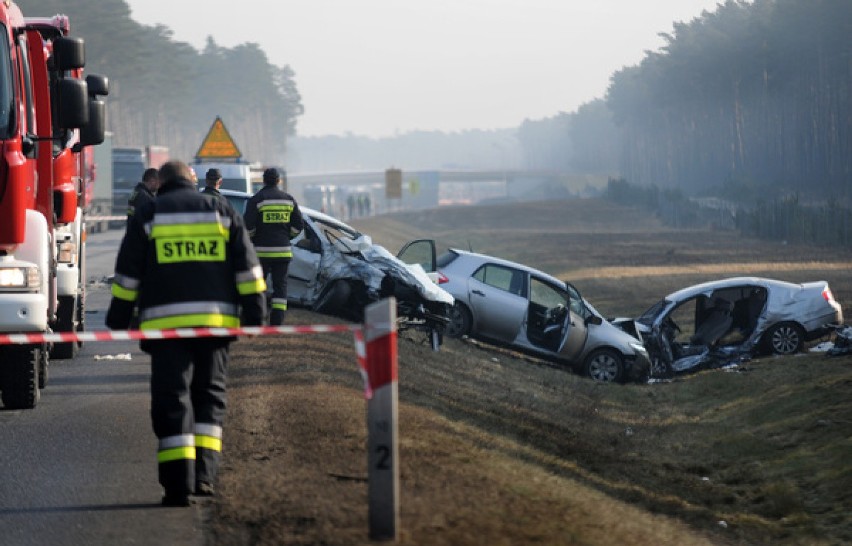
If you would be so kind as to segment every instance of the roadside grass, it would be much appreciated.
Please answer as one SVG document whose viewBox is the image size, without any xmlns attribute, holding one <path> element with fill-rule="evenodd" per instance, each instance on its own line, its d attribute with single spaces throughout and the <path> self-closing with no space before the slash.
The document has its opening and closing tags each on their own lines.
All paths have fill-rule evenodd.
<svg viewBox="0 0 852 546">
<path fill-rule="evenodd" d="M 670 383 L 616 386 L 595 384 L 583 378 L 565 377 L 561 386 L 516 376 L 516 391 L 477 410 L 476 383 L 484 377 L 472 378 L 466 391 L 473 402 L 449 401 L 415 392 L 416 403 L 498 432 L 501 416 L 526 424 L 504 432 L 514 440 L 536 447 L 536 455 L 525 455 L 550 471 L 580 480 L 613 497 L 685 521 L 697 529 L 710 530 L 719 540 L 750 544 L 852 544 L 852 459 L 852 363 L 849 357 L 831 359 L 816 353 L 784 358 L 762 357 L 729 371 L 713 370 L 678 378 Z M 840 304 L 852 305 L 852 250 L 747 240 L 732 232 L 667 229 L 642 213 L 593 199 L 515 206 L 437 209 L 358 221 L 355 225 L 395 252 L 408 239 L 430 235 L 444 246 L 468 248 L 532 265 L 571 282 L 606 316 L 634 316 L 668 293 L 690 284 L 731 276 L 764 276 L 796 282 L 827 280 Z M 560 420 L 553 416 L 561 403 Z"/>
<path fill-rule="evenodd" d="M 660 383 L 617 385 L 595 383 L 548 362 L 469 340 L 447 339 L 439 352 L 433 352 L 422 338 L 407 332 L 399 336 L 399 364 L 401 544 L 470 546 L 524 544 L 714 544 L 831 545 L 852 543 L 852 357 L 830 358 L 813 352 L 786 358 L 760 357 L 730 370 L 709 370 Z M 223 472 L 211 519 L 210 544 L 367 544 L 364 404 L 351 335 L 337 335 L 246 339 L 235 344 L 231 363 Z M 644 214 L 592 199 L 556 202 L 447 208 L 359 220 L 352 223 L 394 252 L 409 239 L 434 236 L 441 244 L 473 249 L 524 262 L 571 281 L 607 316 L 634 316 L 668 293 L 685 285 L 726 276 L 761 274 L 797 282 L 827 279 L 840 303 L 852 304 L 852 251 L 745 240 L 730 232 L 670 230 Z M 287 321 L 300 324 L 337 320 L 294 308 Z"/>
</svg>

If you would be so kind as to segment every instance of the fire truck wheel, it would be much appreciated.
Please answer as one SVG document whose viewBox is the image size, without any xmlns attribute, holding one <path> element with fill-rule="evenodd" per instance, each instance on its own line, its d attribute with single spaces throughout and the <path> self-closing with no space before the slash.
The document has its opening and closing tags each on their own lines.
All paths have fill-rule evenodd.
<svg viewBox="0 0 852 546">
<path fill-rule="evenodd" d="M 49 367 L 49 352 L 47 349 L 45 344 L 40 351 L 39 364 L 38 383 L 39 389 L 44 389 L 47 384 L 49 373 L 48 369 Z"/>
<path fill-rule="evenodd" d="M 71 296 L 63 296 L 58 298 L 57 319 L 55 331 L 59 332 L 74 332 L 76 329 L 77 297 Z M 61 342 L 53 345 L 50 355 L 54 360 L 74 358 L 79 347 L 77 343 L 73 342 Z"/>
<path fill-rule="evenodd" d="M 2 401 L 6 409 L 27 409 L 34 408 L 40 399 L 39 380 L 39 371 L 41 355 L 40 345 L 18 345 L 2 347 L 2 357 L 3 365 L 0 369 L 2 373 Z"/>
</svg>

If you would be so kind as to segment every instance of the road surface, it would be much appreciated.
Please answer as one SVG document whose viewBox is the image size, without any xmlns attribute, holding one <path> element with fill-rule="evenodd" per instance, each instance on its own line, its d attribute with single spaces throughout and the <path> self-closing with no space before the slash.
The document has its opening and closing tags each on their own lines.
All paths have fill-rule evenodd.
<svg viewBox="0 0 852 546">
<path fill-rule="evenodd" d="M 202 525 L 205 509 L 199 505 L 188 508 L 161 508 L 162 491 L 157 481 L 156 440 L 151 429 L 149 413 L 149 358 L 138 349 L 138 342 L 85 343 L 74 360 L 51 360 L 48 381 L 36 409 L 16 411 L 0 409 L 0 546 L 122 544 L 149 545 L 178 544 L 203 544 Z M 87 252 L 88 268 L 87 331 L 104 329 L 104 316 L 110 298 L 105 278 L 111 274 L 122 231 L 113 230 L 89 235 Z"/>
</svg>

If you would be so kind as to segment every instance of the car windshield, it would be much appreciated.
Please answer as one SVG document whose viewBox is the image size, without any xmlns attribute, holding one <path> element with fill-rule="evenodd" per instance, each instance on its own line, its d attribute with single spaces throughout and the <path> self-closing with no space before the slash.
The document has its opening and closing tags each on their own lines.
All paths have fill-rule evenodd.
<svg viewBox="0 0 852 546">
<path fill-rule="evenodd" d="M 670 302 L 664 299 L 653 305 L 637 318 L 636 321 L 647 326 L 651 326 L 654 320 L 660 313 Z"/>
<path fill-rule="evenodd" d="M 358 250 L 357 246 L 353 243 L 363 236 L 360 232 L 343 223 L 331 221 L 323 218 L 311 216 L 311 219 L 316 226 L 317 230 L 321 232 L 327 240 L 336 245 L 344 252 L 353 252 Z"/>
</svg>

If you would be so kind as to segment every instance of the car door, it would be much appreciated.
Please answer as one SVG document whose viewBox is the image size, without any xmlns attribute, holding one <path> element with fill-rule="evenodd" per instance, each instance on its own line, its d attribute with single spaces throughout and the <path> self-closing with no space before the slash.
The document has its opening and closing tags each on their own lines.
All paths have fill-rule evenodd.
<svg viewBox="0 0 852 546">
<path fill-rule="evenodd" d="M 522 329 L 527 311 L 527 274 L 520 270 L 498 264 L 483 264 L 468 280 L 468 297 L 474 317 L 475 330 L 477 334 L 502 342 L 511 343 L 515 341 Z"/>
<path fill-rule="evenodd" d="M 312 304 L 315 297 L 317 279 L 322 260 L 322 246 L 319 238 L 311 226 L 306 223 L 302 232 L 295 238 L 291 242 L 293 257 L 288 268 L 288 275 L 287 292 L 288 300 L 308 305 Z"/>
<path fill-rule="evenodd" d="M 435 241 L 431 239 L 418 239 L 405 244 L 396 256 L 402 261 L 407 264 L 419 264 L 424 270 L 432 281 L 438 283 L 438 277 Z"/>
<path fill-rule="evenodd" d="M 593 314 L 588 308 L 579 291 L 570 284 L 566 284 L 569 311 L 562 325 L 560 345 L 558 351 L 561 357 L 570 360 L 576 360 L 584 349 L 588 335 L 587 316 Z"/>
</svg>

